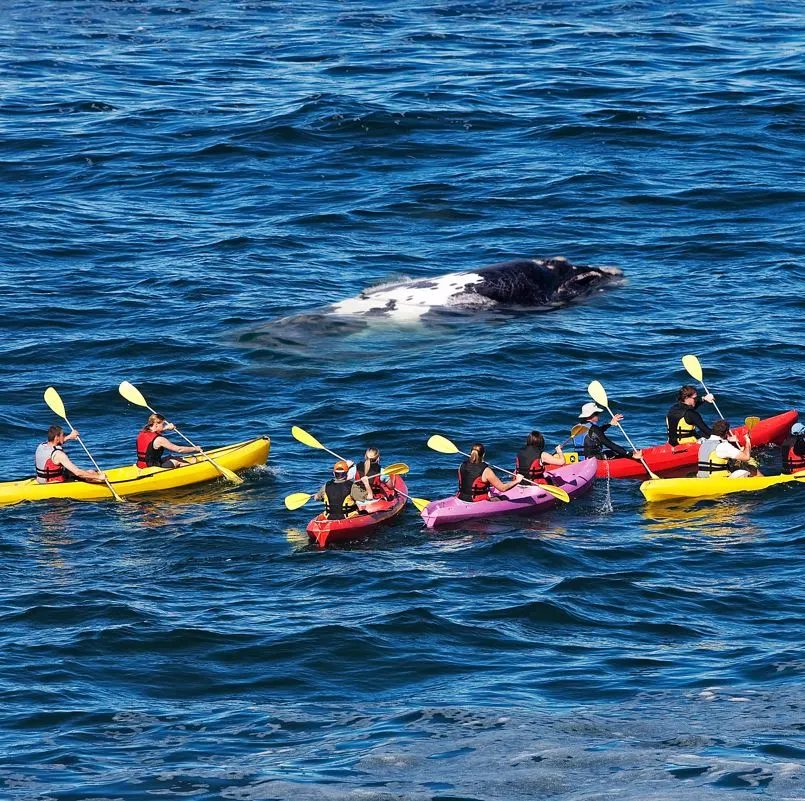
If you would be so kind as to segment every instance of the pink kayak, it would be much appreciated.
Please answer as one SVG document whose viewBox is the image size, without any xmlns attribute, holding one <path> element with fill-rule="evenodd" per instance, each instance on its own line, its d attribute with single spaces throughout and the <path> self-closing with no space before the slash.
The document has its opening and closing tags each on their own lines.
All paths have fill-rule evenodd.
<svg viewBox="0 0 805 801">
<path fill-rule="evenodd" d="M 528 484 L 521 484 L 501 494 L 492 488 L 490 495 L 495 496 L 495 500 L 468 502 L 463 501 L 454 496 L 431 502 L 421 513 L 427 527 L 432 528 L 439 525 L 457 524 L 473 519 L 513 513 L 538 513 L 563 504 L 541 487 Z M 552 479 L 557 487 L 564 489 L 572 499 L 583 494 L 591 488 L 596 475 L 598 460 L 588 459 L 580 462 L 560 467 L 551 473 Z"/>
</svg>

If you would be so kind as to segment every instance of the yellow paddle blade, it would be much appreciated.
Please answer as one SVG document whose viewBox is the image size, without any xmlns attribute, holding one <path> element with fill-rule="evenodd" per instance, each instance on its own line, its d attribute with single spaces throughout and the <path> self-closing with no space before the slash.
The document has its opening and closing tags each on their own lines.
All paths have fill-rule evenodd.
<svg viewBox="0 0 805 801">
<path fill-rule="evenodd" d="M 539 488 L 544 490 L 558 499 L 566 503 L 569 503 L 571 499 L 567 492 L 561 488 L 550 485 L 544 485 L 540 484 Z"/>
<path fill-rule="evenodd" d="M 428 500 L 420 498 L 411 497 L 410 499 L 420 513 L 431 503 Z M 805 476 L 802 477 L 805 478 Z"/>
<path fill-rule="evenodd" d="M 406 475 L 409 471 L 409 466 L 404 463 L 395 463 L 382 468 L 381 469 L 381 475 Z"/>
<path fill-rule="evenodd" d="M 448 439 L 440 435 L 432 435 L 427 442 L 428 447 L 438 452 L 446 454 L 453 454 L 459 452 L 457 447 Z"/>
<path fill-rule="evenodd" d="M 760 418 L 756 416 L 750 416 L 745 419 L 745 425 L 748 431 L 750 431 L 760 422 Z"/>
<path fill-rule="evenodd" d="M 123 398 L 136 405 L 142 406 L 148 408 L 148 403 L 140 391 L 128 381 L 122 381 L 118 388 L 119 392 Z"/>
<path fill-rule="evenodd" d="M 688 373 L 695 379 L 701 382 L 703 377 L 702 368 L 699 359 L 694 355 L 690 354 L 682 357 L 682 363 Z"/>
<path fill-rule="evenodd" d="M 299 508 L 307 503 L 313 496 L 307 493 L 298 492 L 289 495 L 285 497 L 284 502 L 287 509 L 294 510 Z"/>
<path fill-rule="evenodd" d="M 234 471 L 222 465 L 215 463 L 217 467 L 223 475 L 227 480 L 234 484 L 240 484 L 244 483 L 244 479 L 237 475 Z"/>
<path fill-rule="evenodd" d="M 48 387 L 44 394 L 44 400 L 50 409 L 61 418 L 66 419 L 66 413 L 64 405 L 57 391 L 52 387 Z"/>
<path fill-rule="evenodd" d="M 595 380 L 589 384 L 587 389 L 589 394 L 595 402 L 605 408 L 608 408 L 608 401 L 607 394 L 602 384 L 599 381 Z"/>
<path fill-rule="evenodd" d="M 571 429 L 570 434 L 571 439 L 576 437 L 583 433 L 587 433 L 589 430 L 589 426 L 580 424 L 577 424 Z"/>
<path fill-rule="evenodd" d="M 303 429 L 297 426 L 293 426 L 291 430 L 292 436 L 298 441 L 312 448 L 325 450 L 324 446 L 315 438 Z"/>
</svg>

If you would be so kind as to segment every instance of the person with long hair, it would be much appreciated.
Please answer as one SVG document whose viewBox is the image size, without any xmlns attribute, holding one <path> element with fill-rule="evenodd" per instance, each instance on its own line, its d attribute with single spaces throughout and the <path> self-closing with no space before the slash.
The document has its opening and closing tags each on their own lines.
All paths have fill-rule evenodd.
<svg viewBox="0 0 805 801">
<path fill-rule="evenodd" d="M 556 466 L 565 464 L 561 446 L 557 446 L 554 454 L 546 452 L 544 438 L 540 431 L 530 431 L 524 447 L 517 453 L 515 461 L 515 472 L 524 476 L 525 479 L 537 484 L 545 484 L 550 483 L 545 471 L 545 465 L 552 465 Z"/>
<path fill-rule="evenodd" d="M 137 468 L 156 467 L 173 468 L 188 464 L 184 459 L 170 455 L 165 455 L 166 450 L 174 453 L 187 454 L 200 452 L 201 448 L 197 446 L 184 446 L 174 444 L 163 435 L 164 432 L 174 430 L 175 426 L 167 421 L 164 416 L 154 413 L 149 417 L 147 422 L 137 437 Z"/>
<path fill-rule="evenodd" d="M 483 444 L 477 443 L 472 446 L 469 459 L 465 460 L 459 468 L 458 472 L 459 488 L 456 496 L 461 500 L 471 502 L 489 500 L 489 487 L 492 486 L 500 492 L 505 492 L 520 483 L 523 479 L 523 475 L 516 475 L 512 481 L 507 483 L 501 482 L 490 467 L 484 460 L 485 448 Z"/>
</svg>

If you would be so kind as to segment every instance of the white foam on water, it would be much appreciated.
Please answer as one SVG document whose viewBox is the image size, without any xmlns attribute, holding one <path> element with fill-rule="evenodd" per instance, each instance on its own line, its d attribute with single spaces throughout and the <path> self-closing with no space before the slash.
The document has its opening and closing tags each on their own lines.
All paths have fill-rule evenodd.
<svg viewBox="0 0 805 801">
<path fill-rule="evenodd" d="M 461 305 L 461 299 L 467 286 L 479 283 L 484 279 L 478 273 L 449 273 L 439 277 L 395 284 L 385 285 L 365 291 L 359 295 L 333 304 L 330 308 L 330 313 L 340 315 L 357 315 L 380 314 L 394 320 L 416 320 L 433 308 L 456 306 Z M 481 296 L 471 296 L 482 301 Z"/>
</svg>

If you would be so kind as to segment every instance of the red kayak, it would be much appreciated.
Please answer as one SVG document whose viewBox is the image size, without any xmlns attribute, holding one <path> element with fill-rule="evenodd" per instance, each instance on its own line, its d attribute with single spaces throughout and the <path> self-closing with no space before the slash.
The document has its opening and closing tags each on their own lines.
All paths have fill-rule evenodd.
<svg viewBox="0 0 805 801">
<path fill-rule="evenodd" d="M 396 494 L 391 500 L 372 500 L 363 505 L 364 512 L 341 520 L 329 520 L 322 514 L 315 517 L 307 526 L 307 534 L 321 547 L 325 547 L 328 543 L 341 542 L 361 538 L 371 533 L 378 525 L 395 517 L 405 507 L 406 495 Z M 408 490 L 400 475 L 391 475 L 387 484 L 407 495 Z"/>
<path fill-rule="evenodd" d="M 668 443 L 660 446 L 650 447 L 642 449 L 644 459 L 653 472 L 659 474 L 677 471 L 683 471 L 696 465 L 698 460 L 699 442 L 673 446 Z M 751 438 L 753 447 L 781 443 L 789 433 L 791 426 L 797 421 L 798 413 L 795 409 L 762 420 L 752 429 Z M 597 477 L 626 478 L 646 478 L 646 470 L 640 461 L 627 458 L 616 458 L 608 460 L 599 459 Z M 746 432 L 746 427 L 742 426 L 733 429 L 741 442 Z"/>
</svg>

